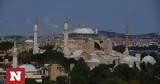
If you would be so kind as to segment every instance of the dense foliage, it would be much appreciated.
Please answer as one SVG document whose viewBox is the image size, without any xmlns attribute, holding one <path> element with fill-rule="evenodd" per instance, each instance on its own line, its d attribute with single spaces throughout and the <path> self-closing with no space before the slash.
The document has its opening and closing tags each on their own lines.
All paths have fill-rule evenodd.
<svg viewBox="0 0 160 84">
<path fill-rule="evenodd" d="M 113 66 L 111 65 L 109 65 L 101 64 L 97 66 L 93 69 L 89 71 L 88 70 L 87 65 L 86 67 L 85 65 L 86 69 L 84 69 L 84 65 L 83 63 L 83 67 L 81 67 L 82 65 L 77 66 L 73 67 L 78 69 L 76 72 L 73 68 L 73 72 L 75 72 L 70 74 L 75 76 L 71 76 L 71 83 L 70 84 L 101 84 L 160 84 L 160 64 L 155 64 L 153 65 L 149 64 L 145 64 L 143 63 L 141 64 L 142 70 L 140 70 L 135 66 L 131 68 L 126 64 L 121 64 L 119 65 L 112 71 Z M 72 82 L 73 80 L 75 82 L 73 83 Z M 74 73 L 77 72 L 76 74 Z"/>
<path fill-rule="evenodd" d="M 23 52 L 18 55 L 18 61 L 23 64 L 30 63 L 34 62 L 38 64 L 36 65 L 43 66 L 45 64 L 51 64 L 56 63 L 61 65 L 65 67 L 63 68 L 65 68 L 67 72 L 69 68 L 69 61 L 64 57 L 63 53 L 51 50 L 47 50 L 47 51 L 41 54 L 37 54 L 33 55 L 32 53 L 27 52 Z"/>
<path fill-rule="evenodd" d="M 52 50 L 54 47 L 54 45 L 48 45 L 50 44 L 44 46 L 40 46 L 41 49 L 50 50 Z"/>
<path fill-rule="evenodd" d="M 13 42 L 9 42 L 8 41 L 4 42 L 0 42 L 0 50 L 2 50 L 6 51 L 13 47 L 14 43 L 13 45 Z"/>
</svg>

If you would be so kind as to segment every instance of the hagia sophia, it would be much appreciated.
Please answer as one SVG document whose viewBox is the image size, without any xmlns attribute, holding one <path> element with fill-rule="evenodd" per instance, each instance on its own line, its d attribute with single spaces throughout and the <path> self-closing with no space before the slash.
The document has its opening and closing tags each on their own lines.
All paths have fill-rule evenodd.
<svg viewBox="0 0 160 84">
<path fill-rule="evenodd" d="M 136 66 L 139 70 L 140 68 L 140 63 L 144 62 L 145 63 L 155 64 L 157 62 L 156 61 L 153 57 L 148 54 L 148 55 L 142 58 L 140 53 L 136 53 L 135 56 L 133 56 L 129 53 L 128 44 L 129 37 L 128 36 L 128 27 L 126 24 L 125 31 L 124 39 L 125 45 L 125 51 L 122 53 L 119 52 L 112 49 L 113 45 L 113 41 L 109 38 L 107 36 L 101 37 L 103 36 L 100 36 L 98 28 L 97 28 L 94 30 L 91 28 L 85 25 L 82 25 L 69 32 L 69 23 L 68 19 L 65 19 L 64 22 L 64 33 L 62 37 L 61 35 L 54 38 L 54 45 L 53 50 L 59 51 L 63 53 L 64 53 L 64 57 L 68 59 L 73 59 L 77 60 L 81 58 L 83 58 L 90 68 L 91 69 L 100 64 L 111 64 L 115 63 L 115 66 L 110 70 L 112 71 L 120 64 L 127 64 L 130 66 L 128 67 L 133 67 L 136 63 Z M 14 42 L 14 46 L 11 50 L 13 57 L 12 64 L 13 68 L 18 68 L 16 67 L 25 68 L 26 72 L 26 78 L 32 78 L 36 79 L 36 81 L 42 82 L 42 75 L 40 74 L 38 74 L 38 69 L 37 69 L 31 64 L 24 64 L 20 66 L 19 66 L 17 58 L 19 52 L 28 51 L 32 51 L 33 54 L 37 54 L 37 57 L 39 53 L 43 53 L 47 50 L 43 49 L 41 49 L 39 44 L 41 41 L 38 36 L 39 35 L 38 32 L 39 26 L 37 23 L 34 25 L 33 32 L 33 40 L 29 39 L 26 40 L 22 43 L 18 43 Z M 44 64 L 44 66 L 47 65 L 45 66 L 51 65 L 50 69 L 51 80 L 56 80 L 57 77 L 61 75 L 67 75 L 66 73 L 61 70 L 59 70 L 59 67 L 62 68 L 61 65 L 55 63 L 51 64 Z M 72 67 L 73 69 L 74 64 L 70 64 L 70 71 Z M 49 71 L 45 70 L 46 75 L 49 75 Z M 5 60 L 6 62 L 4 63 L 9 63 Z"/>
<path fill-rule="evenodd" d="M 63 38 L 60 37 L 55 39 L 56 41 L 56 45 L 57 47 L 61 47 L 63 50 L 65 57 L 69 59 L 69 58 L 80 59 L 78 58 L 83 58 L 91 68 L 94 68 L 96 65 L 101 64 L 112 64 L 113 62 L 113 60 L 116 64 L 123 63 L 127 63 L 131 67 L 136 63 L 138 67 L 141 62 L 142 61 L 147 63 L 148 62 L 152 64 L 156 62 L 154 58 L 153 57 L 148 55 L 143 59 L 141 61 L 141 56 L 138 52 L 136 55 L 137 56 L 132 56 L 129 54 L 128 45 L 128 26 L 126 26 L 125 33 L 125 52 L 123 53 L 118 52 L 112 49 L 112 40 L 106 37 L 103 37 L 99 36 L 98 32 L 98 28 L 97 27 L 95 31 L 85 25 L 82 25 L 78 27 L 74 30 L 70 32 L 68 32 L 69 30 L 69 26 L 68 28 L 69 23 L 67 19 L 65 19 L 64 24 L 64 34 Z M 152 59 L 154 60 L 149 60 Z"/>
<path fill-rule="evenodd" d="M 64 32 L 63 36 L 58 36 L 54 38 L 55 43 L 53 44 L 55 45 L 54 50 L 60 51 L 63 52 L 65 57 L 69 59 L 73 58 L 74 59 L 78 60 L 79 58 L 83 58 L 85 61 L 90 67 L 90 68 L 94 68 L 96 65 L 101 64 L 111 64 L 114 62 L 117 64 L 123 63 L 127 63 L 131 68 L 136 62 L 138 68 L 139 66 L 139 65 L 142 61 L 144 62 L 153 64 L 156 63 L 155 59 L 151 56 L 145 56 L 141 61 L 141 55 L 142 54 L 138 53 L 134 56 L 132 56 L 129 54 L 128 45 L 128 27 L 126 24 L 125 31 L 124 41 L 125 43 L 125 52 L 121 53 L 116 51 L 112 49 L 113 45 L 112 45 L 113 43 L 111 39 L 107 38 L 107 36 L 105 37 L 100 36 L 98 31 L 99 31 L 97 27 L 95 30 L 85 25 L 78 26 L 78 27 L 73 30 L 74 31 L 69 30 L 69 23 L 68 19 L 65 19 L 64 22 Z M 25 41 L 25 45 L 27 44 L 31 50 L 32 48 L 33 50 L 33 54 L 42 53 L 45 51 L 41 49 L 38 46 L 38 24 L 35 24 L 34 27 L 34 36 L 33 40 L 27 40 Z"/>
</svg>

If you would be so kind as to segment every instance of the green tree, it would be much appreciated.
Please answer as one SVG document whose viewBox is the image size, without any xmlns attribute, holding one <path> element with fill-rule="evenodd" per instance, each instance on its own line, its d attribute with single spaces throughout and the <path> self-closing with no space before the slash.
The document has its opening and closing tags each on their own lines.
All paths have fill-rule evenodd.
<svg viewBox="0 0 160 84">
<path fill-rule="evenodd" d="M 5 57 L 4 55 L 4 59 L 9 59 L 7 60 L 11 61 L 13 60 L 13 56 L 9 56 L 8 53 Z"/>
<path fill-rule="evenodd" d="M 0 50 L 2 50 L 6 51 L 12 48 L 14 44 L 12 43 L 14 42 L 5 41 L 7 42 L 0 42 Z"/>
<path fill-rule="evenodd" d="M 132 73 L 131 74 L 130 69 L 128 65 L 129 64 L 120 64 L 114 69 L 113 73 L 115 77 L 119 77 L 123 80 L 127 80 L 131 79 Z"/>
<path fill-rule="evenodd" d="M 154 64 L 154 65 L 147 63 L 148 64 L 142 63 L 141 66 L 140 79 L 139 79 L 141 83 L 142 84 L 159 84 L 160 82 L 160 81 L 157 77 L 158 73 L 160 69 L 158 68 L 160 68 L 159 65 L 160 64 Z"/>
<path fill-rule="evenodd" d="M 131 79 L 136 80 L 140 79 L 139 78 L 139 73 L 140 73 L 139 69 L 135 66 L 131 68 L 130 69 Z"/>
<path fill-rule="evenodd" d="M 62 65 L 65 69 L 67 72 L 69 69 L 69 61 L 64 57 L 63 53 L 51 50 L 47 50 L 47 51 L 41 54 L 37 54 L 33 55 L 32 53 L 28 52 L 23 52 L 18 55 L 18 58 L 19 62 L 23 63 L 23 64 L 27 63 L 36 62 L 38 63 L 38 65 L 42 66 L 46 63 L 53 64 L 51 63 L 56 63 Z"/>
<path fill-rule="evenodd" d="M 129 80 L 127 84 L 139 84 L 141 83 L 137 80 L 130 79 L 132 80 Z"/>
<path fill-rule="evenodd" d="M 91 70 L 89 78 L 90 80 L 90 84 L 97 84 L 102 80 L 107 79 L 105 78 L 110 78 L 112 76 L 111 69 L 113 66 L 111 65 L 101 64 L 97 66 L 92 70 Z"/>
<path fill-rule="evenodd" d="M 33 57 L 33 54 L 28 52 L 21 52 L 23 53 L 19 53 L 18 56 L 18 61 L 23 64 L 30 63 L 31 63 L 31 61 L 35 60 L 31 57 Z"/>
<path fill-rule="evenodd" d="M 54 45 L 45 45 L 47 46 L 43 46 L 39 47 L 42 49 L 51 50 L 54 48 Z"/>
<path fill-rule="evenodd" d="M 155 63 L 153 66 L 153 76 L 157 79 L 159 79 L 160 77 L 160 63 Z"/>
<path fill-rule="evenodd" d="M 59 76 L 56 80 L 57 84 L 67 84 L 68 80 L 66 76 Z"/>
<path fill-rule="evenodd" d="M 25 84 L 40 84 L 36 82 L 35 79 L 27 79 L 29 78 L 25 79 Z"/>
<path fill-rule="evenodd" d="M 76 63 L 70 75 L 71 78 L 70 83 L 71 84 L 76 84 L 74 83 L 79 84 L 88 84 L 89 83 L 88 78 L 90 70 L 89 66 L 86 64 L 82 58 L 80 58 Z"/>
<path fill-rule="evenodd" d="M 128 84 L 130 83 L 126 83 L 128 82 L 117 77 L 111 77 L 113 78 L 108 78 L 100 82 L 99 84 Z"/>
</svg>

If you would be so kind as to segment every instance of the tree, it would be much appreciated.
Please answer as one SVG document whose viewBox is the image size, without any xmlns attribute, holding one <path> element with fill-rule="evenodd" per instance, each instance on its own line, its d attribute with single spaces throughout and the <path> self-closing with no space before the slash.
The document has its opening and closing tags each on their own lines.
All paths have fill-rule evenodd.
<svg viewBox="0 0 160 84">
<path fill-rule="evenodd" d="M 34 80 L 36 79 L 27 79 L 29 78 L 25 79 L 26 84 L 39 84 Z"/>
<path fill-rule="evenodd" d="M 138 68 L 137 68 L 135 63 L 134 62 L 134 67 L 130 68 L 131 78 L 131 79 L 138 80 L 139 78 L 139 74 L 140 72 Z"/>
<path fill-rule="evenodd" d="M 10 61 L 14 60 L 13 59 L 13 56 L 9 56 L 8 54 L 4 56 L 4 58 L 9 60 Z"/>
<path fill-rule="evenodd" d="M 18 55 L 18 61 L 23 64 L 30 63 L 31 63 L 31 61 L 35 60 L 31 57 L 33 57 L 33 54 L 28 52 L 23 52 L 19 54 Z"/>
<path fill-rule="evenodd" d="M 110 70 L 112 67 L 112 65 L 101 64 L 97 66 L 92 70 L 91 71 L 89 76 L 90 82 L 90 84 L 97 84 L 102 80 L 107 79 L 105 78 L 109 78 L 113 75 L 112 74 Z"/>
<path fill-rule="evenodd" d="M 70 82 L 70 84 L 89 84 L 88 78 L 84 76 L 77 73 L 73 73 L 75 74 L 72 74 Z"/>
<path fill-rule="evenodd" d="M 32 53 L 28 52 L 23 52 L 18 55 L 18 58 L 19 62 L 24 63 L 22 64 L 34 62 L 38 63 L 38 65 L 42 66 L 47 63 L 50 64 L 56 63 L 62 65 L 65 69 L 65 71 L 69 71 L 69 67 L 70 69 L 69 65 L 69 61 L 65 58 L 63 53 L 57 51 L 51 50 L 47 50 L 47 51 L 41 54 L 37 54 L 33 55 Z"/>
<path fill-rule="evenodd" d="M 42 49 L 51 50 L 54 48 L 54 45 L 49 45 L 49 44 L 45 46 L 41 46 L 40 48 Z"/>
<path fill-rule="evenodd" d="M 98 84 L 129 84 L 131 83 L 126 83 L 128 82 L 117 77 L 112 77 L 114 78 L 108 78 L 104 80 L 103 80 Z"/>
<path fill-rule="evenodd" d="M 13 45 L 13 42 L 5 41 L 7 42 L 0 42 L 0 50 L 2 50 L 6 51 L 13 47 L 14 43 Z"/>
<path fill-rule="evenodd" d="M 70 83 L 72 84 L 76 84 L 74 83 L 79 84 L 88 84 L 89 83 L 88 78 L 90 70 L 89 66 L 86 64 L 82 58 L 80 58 L 76 63 L 70 75 L 71 78 Z"/>
<path fill-rule="evenodd" d="M 154 64 L 154 65 L 147 63 L 148 64 L 142 63 L 141 66 L 140 79 L 139 79 L 141 83 L 142 84 L 159 84 L 160 82 L 160 81 L 157 77 L 158 73 L 160 69 L 158 68 L 160 68 L 159 65 L 160 64 Z"/>
<path fill-rule="evenodd" d="M 127 84 L 139 84 L 141 83 L 137 80 L 130 79 L 132 80 L 129 80 Z"/>
<path fill-rule="evenodd" d="M 68 81 L 66 76 L 59 76 L 56 81 L 57 83 L 58 84 L 67 84 Z"/>
<path fill-rule="evenodd" d="M 153 66 L 153 75 L 156 79 L 160 79 L 160 63 L 155 63 Z"/>
<path fill-rule="evenodd" d="M 132 74 L 130 71 L 130 69 L 128 65 L 129 64 L 120 64 L 114 69 L 113 73 L 115 77 L 119 77 L 123 80 L 129 80 L 131 78 Z"/>
</svg>

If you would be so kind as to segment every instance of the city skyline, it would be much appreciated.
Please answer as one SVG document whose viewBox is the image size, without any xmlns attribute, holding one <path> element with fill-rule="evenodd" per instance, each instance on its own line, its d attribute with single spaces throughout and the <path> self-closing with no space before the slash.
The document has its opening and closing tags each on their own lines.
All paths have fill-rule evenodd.
<svg viewBox="0 0 160 84">
<path fill-rule="evenodd" d="M 47 1 L 40 0 L 36 1 L 32 0 L 18 0 L 14 1 L 10 0 L 6 1 L 7 0 L 1 0 L 0 3 L 0 35 L 32 35 L 33 31 L 33 26 L 37 18 L 39 19 L 40 31 L 40 35 L 46 34 L 59 33 L 63 33 L 63 21 L 65 16 L 69 17 L 69 26 L 70 31 L 72 31 L 78 26 L 82 24 L 87 24 L 85 25 L 91 26 L 91 28 L 95 30 L 96 27 L 99 26 L 100 30 L 111 31 L 120 33 L 124 33 L 125 26 L 127 23 L 129 27 L 129 34 L 142 34 L 147 33 L 160 32 L 160 23 L 159 25 L 160 19 L 160 11 L 158 10 L 160 1 L 156 0 L 133 0 L 135 1 L 121 0 L 122 1 L 115 0 L 109 1 L 111 0 L 103 0 L 99 1 L 93 0 L 83 0 L 79 1 L 69 0 L 68 1 L 62 0 L 45 0 Z"/>
</svg>

